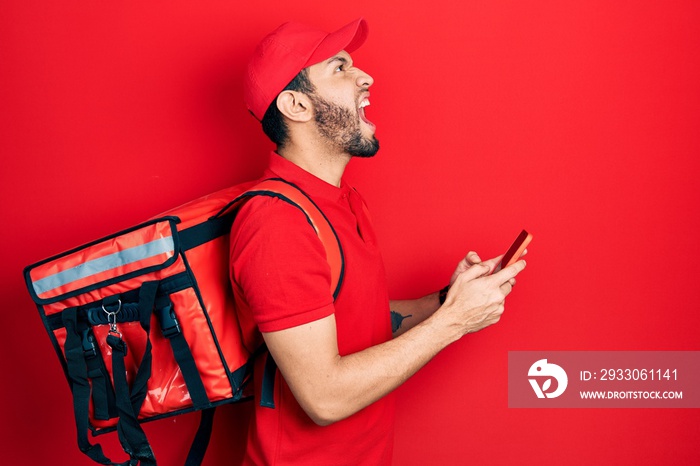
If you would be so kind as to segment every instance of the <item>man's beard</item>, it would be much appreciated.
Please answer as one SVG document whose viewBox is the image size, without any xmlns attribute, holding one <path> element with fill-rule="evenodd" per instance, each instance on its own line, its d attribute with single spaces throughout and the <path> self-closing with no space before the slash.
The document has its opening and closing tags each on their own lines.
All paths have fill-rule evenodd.
<svg viewBox="0 0 700 466">
<path fill-rule="evenodd" d="M 361 132 L 359 115 L 355 114 L 348 109 L 328 101 L 312 93 L 310 97 L 314 105 L 315 111 L 314 117 L 321 135 L 352 156 L 367 158 L 375 155 L 379 149 L 379 142 L 373 134 L 370 138 L 365 138 Z"/>
</svg>

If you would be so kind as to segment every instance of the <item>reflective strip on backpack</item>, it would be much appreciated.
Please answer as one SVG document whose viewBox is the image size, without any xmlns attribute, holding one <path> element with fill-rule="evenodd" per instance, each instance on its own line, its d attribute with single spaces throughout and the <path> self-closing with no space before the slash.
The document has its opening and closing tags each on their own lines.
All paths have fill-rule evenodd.
<svg viewBox="0 0 700 466">
<path fill-rule="evenodd" d="M 41 279 L 34 282 L 34 288 L 37 294 L 42 294 L 69 283 L 123 266 L 128 265 L 140 260 L 152 258 L 161 254 L 173 251 L 174 246 L 172 237 L 165 237 L 143 245 L 134 247 L 105 256 L 100 258 L 87 261 L 72 268 Z"/>
<path fill-rule="evenodd" d="M 107 238 L 66 254 L 42 264 L 31 270 L 32 289 L 40 299 L 49 299 L 112 280 L 118 280 L 127 275 L 137 273 L 142 270 L 163 264 L 175 256 L 175 242 L 169 221 L 161 221 L 138 228 L 113 237 Z"/>
</svg>

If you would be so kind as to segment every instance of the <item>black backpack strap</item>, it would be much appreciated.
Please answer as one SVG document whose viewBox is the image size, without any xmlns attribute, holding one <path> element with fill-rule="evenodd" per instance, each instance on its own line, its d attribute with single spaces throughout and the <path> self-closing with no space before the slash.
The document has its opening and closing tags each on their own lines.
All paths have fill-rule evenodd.
<svg viewBox="0 0 700 466">
<path fill-rule="evenodd" d="M 92 387 L 93 414 L 96 420 L 107 420 L 116 416 L 116 404 L 114 391 L 112 385 L 110 376 L 103 361 L 99 346 L 96 341 L 91 327 L 85 326 L 81 331 L 81 343 L 87 369 L 87 374 Z"/>
<path fill-rule="evenodd" d="M 195 409 L 202 409 L 209 406 L 210 402 L 207 396 L 205 388 L 188 344 L 184 336 L 174 311 L 172 303 L 167 296 L 162 296 L 157 299 L 155 312 L 161 327 L 162 333 L 170 342 L 173 352 L 174 357 L 179 366 Z"/>
<path fill-rule="evenodd" d="M 277 367 L 276 363 L 269 351 L 267 352 L 262 381 L 260 406 L 275 409 L 274 396 L 274 391 Z"/>
<path fill-rule="evenodd" d="M 202 462 L 210 440 L 216 408 L 209 408 L 201 411 L 200 425 L 199 426 L 185 462 L 185 466 L 200 466 Z"/>
</svg>

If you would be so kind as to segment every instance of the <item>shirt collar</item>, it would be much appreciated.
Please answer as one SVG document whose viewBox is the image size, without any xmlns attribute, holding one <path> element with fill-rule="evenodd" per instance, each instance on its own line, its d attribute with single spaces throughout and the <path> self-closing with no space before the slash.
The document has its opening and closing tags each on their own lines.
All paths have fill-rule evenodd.
<svg viewBox="0 0 700 466">
<path fill-rule="evenodd" d="M 296 185 L 312 198 L 322 198 L 334 202 L 338 201 L 349 193 L 352 188 L 341 178 L 341 186 L 337 187 L 319 178 L 286 159 L 275 152 L 271 150 L 268 163 L 264 178 L 278 177 L 283 179 Z"/>
</svg>

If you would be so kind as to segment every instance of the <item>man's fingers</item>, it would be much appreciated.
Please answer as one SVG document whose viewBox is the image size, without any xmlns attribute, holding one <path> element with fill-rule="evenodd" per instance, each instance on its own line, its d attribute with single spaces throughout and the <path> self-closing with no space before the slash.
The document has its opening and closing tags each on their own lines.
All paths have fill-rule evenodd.
<svg viewBox="0 0 700 466">
<path fill-rule="evenodd" d="M 526 262 L 522 259 L 509 266 L 493 274 L 493 277 L 503 283 L 515 278 L 526 266 Z"/>
<path fill-rule="evenodd" d="M 475 264 L 465 271 L 462 275 L 464 279 L 469 281 L 488 274 L 491 269 L 489 266 L 484 263 Z"/>
<path fill-rule="evenodd" d="M 501 290 L 506 297 L 511 292 L 513 288 L 515 283 L 515 279 L 513 278 L 500 285 Z"/>
<path fill-rule="evenodd" d="M 470 265 L 474 265 L 482 262 L 480 258 L 476 252 L 472 251 L 471 251 L 465 256 L 466 263 Z"/>
<path fill-rule="evenodd" d="M 504 255 L 500 255 L 498 256 L 487 260 L 481 263 L 488 265 L 492 271 L 494 271 L 500 262 L 503 256 Z"/>
</svg>

